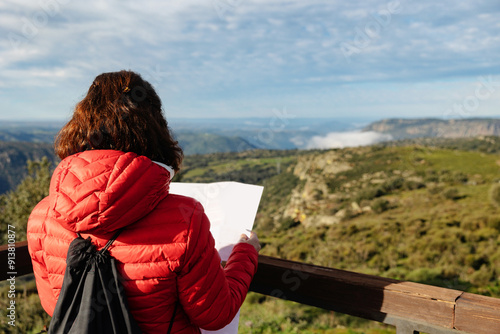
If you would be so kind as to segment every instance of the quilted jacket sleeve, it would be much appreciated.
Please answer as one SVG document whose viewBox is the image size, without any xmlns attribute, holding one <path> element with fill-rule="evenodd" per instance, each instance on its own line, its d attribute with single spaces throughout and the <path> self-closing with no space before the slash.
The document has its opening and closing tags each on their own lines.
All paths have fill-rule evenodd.
<svg viewBox="0 0 500 334">
<path fill-rule="evenodd" d="M 221 260 L 215 248 L 215 242 L 209 230 L 210 224 L 200 204 L 197 205 L 192 216 L 188 236 L 185 262 L 178 279 L 179 298 L 183 308 L 189 317 L 192 323 L 203 329 L 214 330 L 222 328 L 231 322 L 244 300 L 253 276 L 257 270 L 258 254 L 254 247 L 248 244 L 242 243 L 236 245 L 233 250 L 224 269 L 220 265 Z"/>
<path fill-rule="evenodd" d="M 45 232 L 44 222 L 46 218 L 48 209 L 48 199 L 46 198 L 35 207 L 29 218 L 27 231 L 28 247 L 29 252 L 32 262 L 38 292 L 42 306 L 51 317 L 57 300 L 54 295 L 50 284 L 49 283 L 48 273 L 44 257 L 44 252 L 42 247 L 43 239 Z"/>
</svg>

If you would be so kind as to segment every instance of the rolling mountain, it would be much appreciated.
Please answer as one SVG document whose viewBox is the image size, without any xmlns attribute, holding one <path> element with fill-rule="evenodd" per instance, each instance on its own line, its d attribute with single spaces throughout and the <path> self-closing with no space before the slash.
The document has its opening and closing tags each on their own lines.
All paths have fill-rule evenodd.
<svg viewBox="0 0 500 334">
<path fill-rule="evenodd" d="M 289 149 L 304 148 L 309 139 L 318 134 L 324 134 L 329 131 L 337 133 L 349 129 L 349 124 L 323 119 L 319 121 L 298 119 L 276 119 L 271 120 L 259 119 L 237 120 L 233 119 L 213 120 L 196 120 L 191 124 L 187 121 L 177 121 L 175 134 L 186 156 L 197 154 L 206 154 L 220 152 L 240 152 L 255 149 Z M 52 147 L 52 143 L 60 125 L 47 123 L 42 124 L 11 122 L 5 122 L 0 125 L 0 194 L 12 189 L 26 174 L 25 168 L 27 159 L 38 159 L 45 155 L 55 162 Z M 480 136 L 500 136 L 500 119 L 461 119 L 453 120 L 431 119 L 388 119 L 375 122 L 365 127 L 362 131 L 371 131 L 391 135 L 394 140 L 424 140 L 421 138 L 440 139 L 461 138 L 465 139 Z M 482 142 L 472 141 L 459 145 L 486 145 Z M 442 142 L 433 142 L 433 145 L 455 145 Z"/>
<path fill-rule="evenodd" d="M 484 136 L 500 136 L 500 119 L 494 118 L 458 119 L 447 120 L 423 118 L 425 119 L 386 119 L 372 123 L 364 128 L 363 131 L 373 131 L 386 134 L 390 134 L 395 140 L 404 139 L 429 137 L 452 138 L 458 138 Z"/>
</svg>

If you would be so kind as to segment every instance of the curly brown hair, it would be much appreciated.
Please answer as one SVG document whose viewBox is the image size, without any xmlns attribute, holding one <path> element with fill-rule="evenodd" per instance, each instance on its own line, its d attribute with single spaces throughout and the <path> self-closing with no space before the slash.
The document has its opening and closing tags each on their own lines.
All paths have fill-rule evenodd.
<svg viewBox="0 0 500 334">
<path fill-rule="evenodd" d="M 167 122 L 162 113 L 162 105 L 159 97 L 150 83 L 145 80 L 137 73 L 123 70 L 118 72 L 103 73 L 96 77 L 84 98 L 76 106 L 71 120 L 61 129 L 56 138 L 55 145 L 55 152 L 62 160 L 70 155 L 92 149 L 111 149 L 135 153 L 146 156 L 151 159 L 172 166 L 175 171 L 179 170 L 183 157 L 182 150 L 168 128 Z"/>
</svg>

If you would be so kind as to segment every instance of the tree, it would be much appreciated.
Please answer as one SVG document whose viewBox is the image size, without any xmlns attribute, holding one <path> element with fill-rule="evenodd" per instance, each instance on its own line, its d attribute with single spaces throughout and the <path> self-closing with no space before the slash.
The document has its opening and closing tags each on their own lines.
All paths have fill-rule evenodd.
<svg viewBox="0 0 500 334">
<path fill-rule="evenodd" d="M 27 166 L 28 172 L 28 176 L 19 184 L 15 190 L 0 196 L 0 218 L 1 240 L 1 244 L 7 244 L 7 234 L 6 232 L 8 224 L 15 226 L 16 236 L 16 241 L 26 240 L 26 229 L 29 216 L 35 205 L 48 195 L 51 175 L 51 163 L 45 156 L 39 161 L 28 161 Z"/>
</svg>

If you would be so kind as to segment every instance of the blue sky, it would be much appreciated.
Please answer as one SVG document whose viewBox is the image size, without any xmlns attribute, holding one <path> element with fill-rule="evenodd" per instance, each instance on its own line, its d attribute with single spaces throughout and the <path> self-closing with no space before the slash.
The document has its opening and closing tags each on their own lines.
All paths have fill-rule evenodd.
<svg viewBox="0 0 500 334">
<path fill-rule="evenodd" d="M 76 102 L 82 98 L 95 76 L 103 72 L 128 69 L 139 72 L 155 86 L 162 98 L 167 118 L 256 117 L 273 117 L 275 110 L 285 111 L 291 117 L 354 117 L 376 119 L 391 117 L 424 117 L 447 118 L 500 116 L 500 6 L 499 0 L 439 1 L 396 1 L 202 0 L 160 1 L 43 0 L 24 3 L 14 0 L 1 0 L 0 5 L 0 119 L 35 120 L 68 119 Z"/>
</svg>

